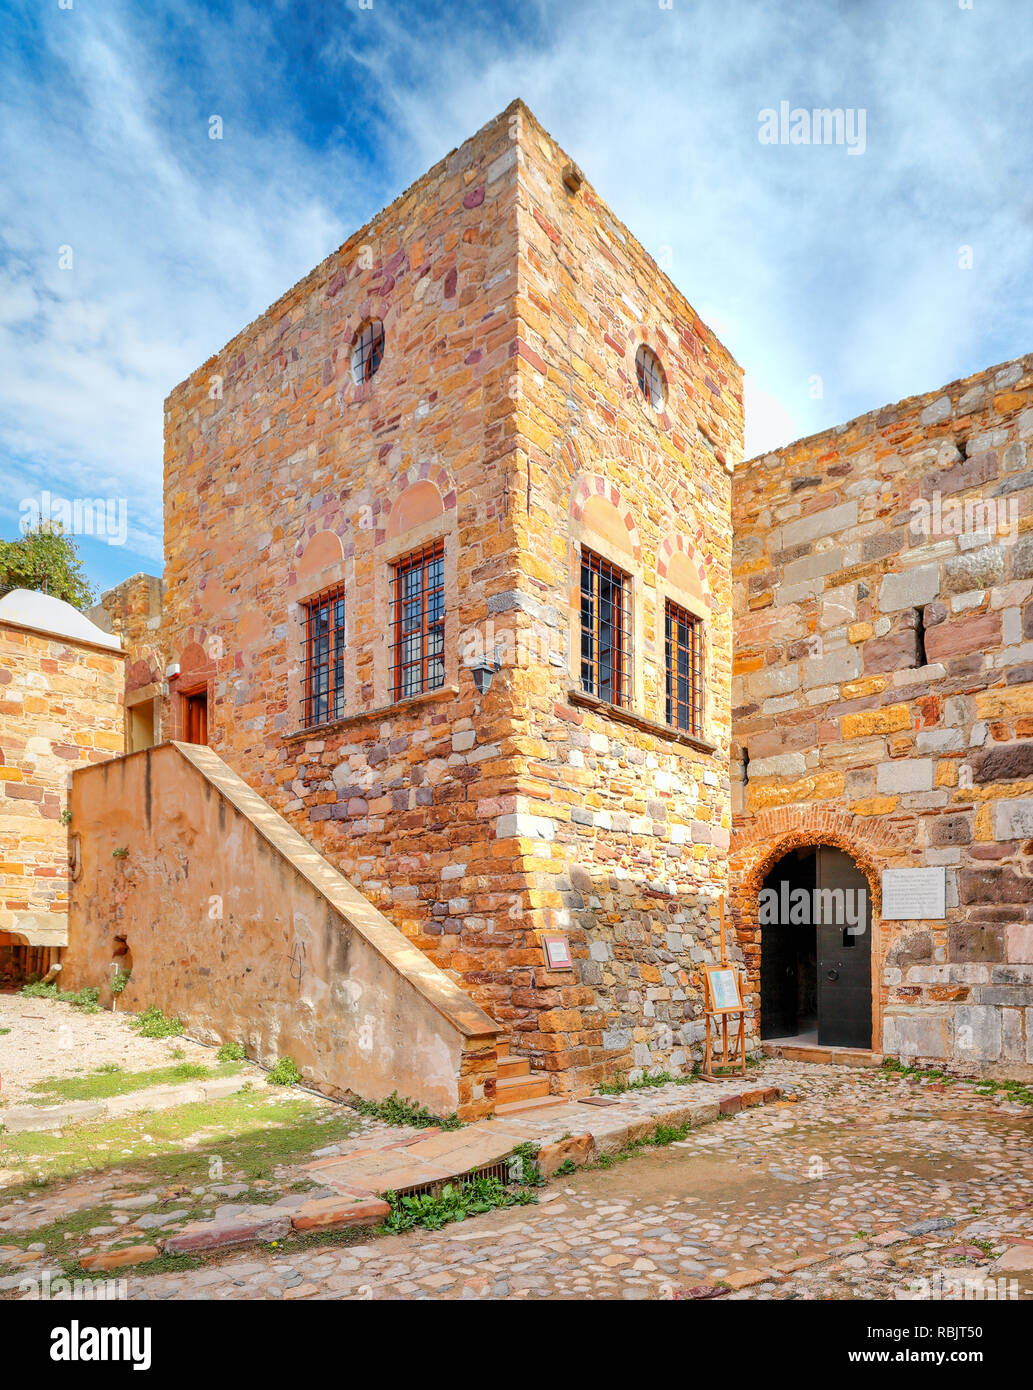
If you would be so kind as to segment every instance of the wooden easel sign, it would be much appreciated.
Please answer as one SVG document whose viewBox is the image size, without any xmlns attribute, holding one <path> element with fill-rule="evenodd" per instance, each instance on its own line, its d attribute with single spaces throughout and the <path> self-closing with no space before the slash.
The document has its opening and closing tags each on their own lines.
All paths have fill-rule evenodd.
<svg viewBox="0 0 1033 1390">
<path fill-rule="evenodd" d="M 720 916 L 720 962 L 701 966 L 704 988 L 705 1050 L 701 1073 L 703 1080 L 718 1081 L 729 1075 L 746 1075 L 745 1028 L 745 1004 L 742 993 L 740 969 L 727 961 L 726 950 L 724 901 L 719 902 Z M 720 1024 L 720 1050 L 715 1053 L 718 1031 L 718 1020 Z"/>
<path fill-rule="evenodd" d="M 707 965 L 703 966 L 709 1001 L 709 1012 L 715 1013 L 736 1012 L 742 1011 L 744 1007 L 739 988 L 738 973 L 733 965 Z"/>
</svg>

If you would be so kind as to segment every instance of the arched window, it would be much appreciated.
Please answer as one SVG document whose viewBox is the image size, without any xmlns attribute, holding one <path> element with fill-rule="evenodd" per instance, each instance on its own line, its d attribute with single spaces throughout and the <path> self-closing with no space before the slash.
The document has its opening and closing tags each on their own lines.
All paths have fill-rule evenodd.
<svg viewBox="0 0 1033 1390">
<path fill-rule="evenodd" d="M 385 336 L 382 321 L 372 320 L 364 325 L 359 331 L 353 343 L 351 365 L 353 379 L 356 385 L 367 383 L 378 370 L 383 357 Z"/>
<path fill-rule="evenodd" d="M 636 371 L 639 390 L 647 403 L 657 410 L 663 409 L 666 399 L 666 381 L 662 366 L 655 352 L 645 344 L 640 344 L 636 354 Z"/>
</svg>

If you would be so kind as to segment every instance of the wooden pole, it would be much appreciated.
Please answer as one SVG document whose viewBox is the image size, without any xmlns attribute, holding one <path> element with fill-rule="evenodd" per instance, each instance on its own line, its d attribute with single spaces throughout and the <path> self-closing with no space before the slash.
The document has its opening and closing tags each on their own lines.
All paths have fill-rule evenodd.
<svg viewBox="0 0 1033 1390">
<path fill-rule="evenodd" d="M 720 927 L 720 961 L 722 965 L 727 964 L 726 949 L 725 905 L 723 896 L 719 901 Z"/>
</svg>

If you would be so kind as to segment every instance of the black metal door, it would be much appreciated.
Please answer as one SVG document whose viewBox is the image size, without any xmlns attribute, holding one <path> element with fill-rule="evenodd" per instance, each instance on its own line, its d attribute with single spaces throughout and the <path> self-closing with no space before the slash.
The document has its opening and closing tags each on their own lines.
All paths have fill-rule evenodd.
<svg viewBox="0 0 1033 1390">
<path fill-rule="evenodd" d="M 820 847 L 817 852 L 816 881 L 816 902 L 821 918 L 817 926 L 818 1044 L 870 1049 L 872 1040 L 871 961 L 871 905 L 866 878 L 846 853 L 829 847 Z"/>
<path fill-rule="evenodd" d="M 761 1035 L 763 1039 L 791 1037 L 796 1034 L 798 1027 L 797 1000 L 797 955 L 794 927 L 780 923 L 762 928 L 761 973 Z"/>
</svg>

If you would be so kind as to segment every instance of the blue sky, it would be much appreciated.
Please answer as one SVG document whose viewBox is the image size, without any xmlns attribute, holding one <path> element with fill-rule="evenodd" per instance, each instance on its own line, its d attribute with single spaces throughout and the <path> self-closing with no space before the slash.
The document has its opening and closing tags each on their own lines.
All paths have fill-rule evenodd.
<svg viewBox="0 0 1033 1390">
<path fill-rule="evenodd" d="M 93 582 L 106 587 L 138 569 L 161 572 L 162 402 L 168 390 L 447 151 L 520 95 L 738 357 L 747 374 L 747 456 L 1033 349 L 1033 83 L 1032 0 L 669 0 L 423 3 L 399 0 L 195 4 L 106 0 L 2 0 L 0 29 L 0 535 L 16 535 L 21 503 L 46 489 L 57 498 L 125 498 L 129 532 L 124 546 L 85 537 L 81 547 Z M 782 103 L 865 111 L 866 147 L 761 144 L 759 113 Z M 222 117 L 223 140 L 209 140 L 210 116 Z"/>
</svg>

